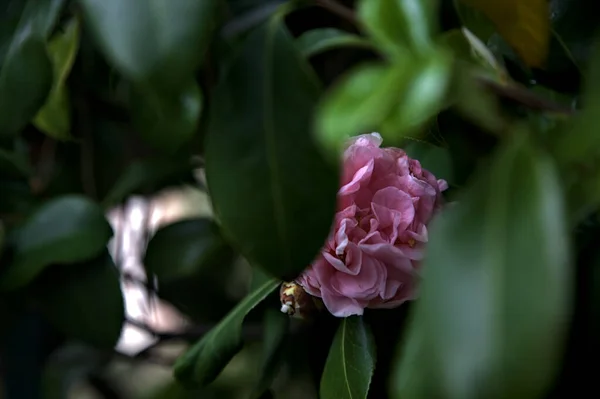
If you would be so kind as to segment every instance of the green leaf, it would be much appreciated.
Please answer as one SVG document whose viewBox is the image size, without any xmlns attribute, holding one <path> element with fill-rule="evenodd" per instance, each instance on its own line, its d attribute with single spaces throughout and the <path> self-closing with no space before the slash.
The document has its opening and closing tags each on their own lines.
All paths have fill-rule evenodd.
<svg viewBox="0 0 600 399">
<path fill-rule="evenodd" d="M 219 1 L 215 0 L 192 1 L 184 0 L 137 0 L 133 1 L 109 0 L 80 0 L 83 10 L 99 44 L 108 58 L 121 73 L 136 82 L 153 82 L 152 86 L 159 87 L 164 90 L 184 83 L 201 62 L 214 29 L 219 21 L 217 12 Z"/>
<path fill-rule="evenodd" d="M 451 186 L 454 181 L 452 158 L 449 150 L 423 141 L 408 140 L 407 144 L 402 147 L 411 158 L 418 160 L 423 167 L 435 175 L 439 179 L 445 179 Z"/>
<path fill-rule="evenodd" d="M 103 205 L 107 208 L 116 204 L 122 201 L 131 194 L 147 194 L 155 191 L 171 182 L 174 184 L 184 181 L 184 177 L 190 175 L 194 165 L 186 159 L 178 159 L 148 158 L 130 162 L 132 163 L 123 171 L 118 179 L 102 201 Z"/>
<path fill-rule="evenodd" d="M 275 290 L 281 282 L 274 279 L 264 283 L 261 287 L 252 292 L 243 300 L 222 320 L 215 327 L 178 359 L 174 366 L 174 374 L 176 379 L 189 386 L 198 385 L 203 386 L 208 384 L 214 380 L 228 363 L 243 346 L 242 337 L 242 324 L 245 316 L 269 294 Z"/>
<path fill-rule="evenodd" d="M 156 275 L 159 280 L 164 282 L 175 279 L 188 277 L 204 267 L 219 267 L 215 262 L 223 252 L 230 252 L 229 247 L 221 236 L 217 225 L 209 219 L 200 218 L 179 221 L 159 229 L 149 242 L 146 252 L 144 263 L 147 270 Z"/>
<path fill-rule="evenodd" d="M 62 140 L 70 138 L 71 122 L 71 114 L 68 90 L 66 86 L 66 81 L 73 65 L 79 44 L 79 36 L 80 30 L 78 18 L 73 18 L 64 29 L 64 32 L 59 32 L 48 44 L 48 51 L 53 65 L 54 77 L 52 88 L 44 106 L 39 110 L 33 121 L 34 125 L 49 136 L 56 139 Z"/>
<path fill-rule="evenodd" d="M 546 59 L 550 37 L 550 15 L 547 0 L 460 0 L 465 4 L 478 10 L 493 22 L 498 32 L 515 50 L 527 65 L 533 67 L 542 67 Z"/>
<path fill-rule="evenodd" d="M 374 40 L 380 44 L 383 50 L 396 57 L 403 57 L 407 55 L 405 50 L 410 50 L 417 54 L 430 51 L 432 47 L 434 30 L 437 25 L 436 17 L 438 9 L 438 0 L 361 0 L 358 6 L 359 17 Z"/>
<path fill-rule="evenodd" d="M 77 263 L 93 258 L 103 250 L 112 234 L 112 229 L 106 220 L 102 209 L 96 204 L 84 197 L 72 195 L 54 199 L 45 203 L 33 214 L 28 218 L 20 228 L 11 232 L 9 239 L 13 248 L 13 255 L 12 262 L 6 267 L 0 275 L 0 289 L 5 290 L 17 289 L 27 284 L 37 276 L 45 267 L 55 263 Z"/>
<path fill-rule="evenodd" d="M 296 39 L 296 44 L 300 51 L 305 57 L 309 58 L 332 49 L 343 47 L 355 47 L 369 49 L 373 48 L 372 43 L 365 39 L 357 35 L 353 34 L 334 28 L 320 28 L 311 30 L 306 32 Z"/>
<path fill-rule="evenodd" d="M 369 328 L 359 316 L 343 318 L 339 326 L 330 349 L 326 362 L 320 385 L 320 399 L 366 399 L 376 362 L 376 354 L 375 343 Z"/>
<path fill-rule="evenodd" d="M 278 17 L 259 28 L 248 37 L 215 91 L 213 112 L 205 149 L 207 182 L 215 210 L 221 223 L 223 233 L 248 260 L 275 276 L 286 278 L 294 277 L 312 261 L 327 237 L 334 215 L 338 181 L 337 174 L 320 153 L 311 134 L 311 121 L 319 90 L 309 67 L 297 52 L 289 34 L 282 25 Z"/>
<path fill-rule="evenodd" d="M 464 28 L 465 28 L 472 32 L 480 40 L 485 43 L 486 43 L 496 31 L 496 29 L 491 20 L 483 13 L 475 8 L 468 6 L 461 0 L 453 0 L 454 6 Z"/>
<path fill-rule="evenodd" d="M 2 10 L 2 27 L 0 31 L 0 58 L 2 62 L 0 69 L 0 137 L 13 137 L 30 122 L 44 102 L 52 84 L 52 65 L 46 52 L 46 39 L 54 23 L 63 4 L 63 0 L 30 0 L 6 2 Z"/>
<path fill-rule="evenodd" d="M 121 290 L 118 271 L 107 250 L 105 253 L 91 261 L 73 265 L 56 267 L 48 270 L 40 280 L 39 290 L 36 291 L 41 309 L 46 318 L 60 331 L 70 338 L 83 341 L 95 347 L 111 349 L 115 346 L 121 334 L 122 326 L 125 318 L 124 301 Z"/>
<path fill-rule="evenodd" d="M 203 101 L 201 89 L 195 81 L 191 81 L 179 92 L 157 91 L 147 87 L 136 90 L 132 97 L 132 114 L 133 122 L 143 139 L 150 145 L 167 153 L 172 153 L 191 140 L 197 129 L 201 114 Z"/>
<path fill-rule="evenodd" d="M 415 317 L 424 322 L 422 334 L 424 352 L 411 368 L 398 370 L 398 376 L 409 373 L 417 380 L 426 378 L 436 386 L 430 388 L 450 399 L 540 397 L 550 386 L 561 361 L 571 307 L 571 284 L 574 271 L 569 261 L 569 242 L 559 177 L 551 159 L 535 147 L 525 130 L 516 129 L 510 141 L 493 157 L 489 170 L 484 170 L 462 199 L 440 215 L 431 228 L 427 257 L 423 266 L 423 286 Z M 397 397 L 428 398 L 432 396 L 411 396 L 410 392 L 400 390 Z"/>
<path fill-rule="evenodd" d="M 32 172 L 32 169 L 28 159 L 25 154 L 15 152 L 11 152 L 4 149 L 0 148 L 0 174 L 3 176 L 7 176 L 15 178 L 26 178 L 30 176 Z"/>
<path fill-rule="evenodd" d="M 260 378 L 253 392 L 252 398 L 259 399 L 267 392 L 280 369 L 283 358 L 283 347 L 286 345 L 290 323 L 290 317 L 282 313 L 277 309 L 268 309 L 265 313 L 263 327 L 264 325 L 263 352 L 262 362 L 260 368 Z"/>
</svg>

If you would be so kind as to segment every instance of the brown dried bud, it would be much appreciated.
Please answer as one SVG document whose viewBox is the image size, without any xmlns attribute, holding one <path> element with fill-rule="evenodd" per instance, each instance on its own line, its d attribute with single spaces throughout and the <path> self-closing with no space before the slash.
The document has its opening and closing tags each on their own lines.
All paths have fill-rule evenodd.
<svg viewBox="0 0 600 399">
<path fill-rule="evenodd" d="M 283 282 L 280 289 L 281 311 L 295 318 L 304 319 L 309 319 L 311 315 L 322 308 L 322 303 L 319 298 L 315 298 L 307 293 L 302 286 L 294 282 Z"/>
</svg>

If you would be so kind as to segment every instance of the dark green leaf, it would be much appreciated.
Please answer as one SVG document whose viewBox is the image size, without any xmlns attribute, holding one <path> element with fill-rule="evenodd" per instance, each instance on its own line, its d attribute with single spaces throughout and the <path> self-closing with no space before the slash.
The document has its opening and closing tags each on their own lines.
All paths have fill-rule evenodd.
<svg viewBox="0 0 600 399">
<path fill-rule="evenodd" d="M 171 153 L 178 149 L 192 138 L 197 130 L 202 108 L 202 93 L 199 86 L 193 80 L 177 92 L 170 92 L 156 91 L 149 88 L 139 89 L 132 96 L 132 114 L 133 122 L 143 138 L 148 144 L 167 153 Z"/>
<path fill-rule="evenodd" d="M 313 141 L 311 130 L 312 113 L 319 94 L 318 87 L 308 67 L 297 52 L 290 36 L 276 17 L 250 35 L 215 91 L 211 128 L 206 141 L 206 175 L 211 196 L 225 235 L 247 259 L 277 276 L 291 278 L 302 270 L 312 261 L 328 235 L 334 213 L 338 181 L 337 175 L 323 157 Z"/>
<path fill-rule="evenodd" d="M 289 316 L 280 312 L 278 309 L 269 309 L 265 312 L 264 321 L 263 354 L 260 372 L 260 378 L 254 391 L 252 398 L 260 399 L 267 392 L 280 369 L 283 358 L 283 348 L 287 342 L 286 338 L 289 330 L 290 320 Z"/>
<path fill-rule="evenodd" d="M 229 247 L 220 235 L 218 227 L 212 220 L 200 218 L 180 221 L 161 228 L 151 239 L 146 252 L 144 264 L 147 270 L 156 275 L 159 280 L 164 282 L 180 278 L 185 278 L 197 273 L 199 269 L 209 267 L 219 267 L 218 263 L 214 264 L 224 253 L 230 251 Z"/>
<path fill-rule="evenodd" d="M 214 28 L 219 21 L 217 12 L 219 1 L 215 0 L 192 1 L 186 0 L 141 0 L 124 2 L 120 0 L 80 0 L 84 13 L 100 45 L 108 58 L 124 75 L 137 82 L 150 82 L 164 90 L 185 83 L 191 74 L 200 64 Z"/>
<path fill-rule="evenodd" d="M 11 1 L 2 6 L 2 27 L 0 31 L 0 58 L 2 62 L 0 69 L 0 137 L 14 136 L 25 126 L 30 122 L 44 102 L 52 84 L 52 65 L 46 52 L 46 39 L 63 4 L 63 0 L 30 0 L 28 1 Z"/>
<path fill-rule="evenodd" d="M 70 72 L 76 56 L 79 44 L 79 20 L 75 18 L 71 20 L 65 28 L 64 32 L 59 32 L 48 44 L 48 52 L 52 61 L 54 74 L 54 78 L 52 88 L 44 106 L 39 110 L 33 122 L 36 127 L 51 137 L 57 139 L 67 139 L 71 137 L 71 113 L 66 82 Z"/>
<path fill-rule="evenodd" d="M 2 176 L 22 178 L 25 177 L 29 177 L 32 171 L 31 164 L 30 166 L 29 161 L 24 154 L 20 154 L 15 152 L 10 152 L 1 148 L 0 149 L 0 173 Z"/>
<path fill-rule="evenodd" d="M 208 384 L 214 380 L 228 363 L 243 346 L 242 335 L 242 324 L 245 316 L 269 294 L 277 288 L 280 282 L 274 279 L 264 283 L 261 287 L 251 293 L 243 300 L 219 323 L 215 327 L 178 359 L 174 367 L 174 375 L 181 382 L 188 385 L 198 385 L 203 386 Z"/>
<path fill-rule="evenodd" d="M 70 338 L 80 340 L 96 347 L 111 349 L 115 346 L 120 336 L 124 317 L 124 301 L 121 290 L 118 271 L 107 250 L 106 252 L 94 260 L 76 265 L 60 266 L 50 269 L 42 276 L 37 294 L 42 312 L 55 327 Z"/>
<path fill-rule="evenodd" d="M 403 148 L 411 158 L 416 159 L 420 162 L 423 167 L 435 175 L 439 179 L 444 179 L 452 186 L 454 179 L 452 161 L 451 155 L 448 149 L 436 146 L 423 141 L 409 140 Z"/>
<path fill-rule="evenodd" d="M 360 316 L 353 316 L 342 319 L 332 343 L 321 380 L 319 398 L 324 399 L 366 399 L 374 370 L 376 361 L 376 354 L 375 343 L 369 328 Z"/>
<path fill-rule="evenodd" d="M 488 17 L 480 11 L 472 7 L 465 5 L 462 0 L 453 0 L 454 6 L 464 27 L 465 27 L 476 35 L 485 44 L 496 31 L 495 27 Z"/>
<path fill-rule="evenodd" d="M 103 206 L 108 207 L 114 205 L 122 201 L 128 196 L 132 194 L 148 194 L 171 182 L 176 185 L 185 179 L 183 178 L 191 174 L 194 165 L 186 159 L 155 159 L 150 158 L 142 160 L 133 161 L 122 173 L 117 181 L 103 200 Z"/>
<path fill-rule="evenodd" d="M 432 36 L 435 32 L 438 3 L 437 0 L 394 0 L 382 1 L 362 0 L 359 4 L 359 14 L 368 31 L 384 50 L 395 56 L 403 57 L 407 56 L 406 50 L 411 50 L 416 53 L 429 52 L 433 44 Z"/>
<path fill-rule="evenodd" d="M 527 131 L 517 129 L 509 143 L 503 146 L 493 159 L 490 168 L 481 173 L 473 186 L 459 202 L 442 214 L 432 227 L 428 252 L 424 267 L 422 292 L 415 317 L 424 323 L 422 334 L 424 353 L 409 367 L 398 370 L 398 375 L 410 374 L 414 380 L 429 379 L 433 391 L 442 392 L 447 399 L 541 397 L 552 382 L 560 362 L 571 304 L 571 284 L 573 271 L 569 262 L 569 243 L 560 183 L 555 167 L 547 156 L 532 146 Z M 401 388 L 396 397 L 428 398 L 432 396 L 414 396 Z"/>
<path fill-rule="evenodd" d="M 61 197 L 47 202 L 38 209 L 19 229 L 12 231 L 9 238 L 14 250 L 12 261 L 3 271 L 0 275 L 0 288 L 6 290 L 19 288 L 27 284 L 33 279 L 47 266 L 54 263 L 73 263 L 85 261 L 98 255 L 105 247 L 112 234 L 112 230 L 104 215 L 102 210 L 98 205 L 83 197 L 73 195 Z"/>
<path fill-rule="evenodd" d="M 353 34 L 334 28 L 321 28 L 308 31 L 296 39 L 296 44 L 302 54 L 306 57 L 310 57 L 329 50 L 341 47 L 346 47 L 350 46 L 355 47 L 373 49 L 371 42 L 357 35 Z"/>
</svg>

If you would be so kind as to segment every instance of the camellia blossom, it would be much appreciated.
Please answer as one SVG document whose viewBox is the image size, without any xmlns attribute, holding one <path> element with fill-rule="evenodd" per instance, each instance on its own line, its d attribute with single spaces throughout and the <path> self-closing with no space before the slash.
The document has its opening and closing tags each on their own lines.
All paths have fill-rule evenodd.
<svg viewBox="0 0 600 399">
<path fill-rule="evenodd" d="M 437 179 L 433 174 L 421 167 L 419 161 L 409 158 L 403 150 L 396 148 L 380 148 L 382 139 L 378 132 L 354 137 L 344 152 L 342 184 L 338 192 L 338 204 L 333 229 L 319 256 L 296 280 L 310 295 L 321 298 L 331 314 L 340 317 L 363 314 L 365 308 L 393 308 L 415 297 L 416 270 L 422 260 L 424 246 L 428 239 L 427 225 L 443 202 L 441 192 L 448 188 L 447 181 Z"/>
</svg>

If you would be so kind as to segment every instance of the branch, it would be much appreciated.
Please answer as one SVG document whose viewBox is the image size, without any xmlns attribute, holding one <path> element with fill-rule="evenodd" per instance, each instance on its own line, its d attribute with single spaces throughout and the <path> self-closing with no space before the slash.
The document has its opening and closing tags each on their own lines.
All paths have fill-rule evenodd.
<svg viewBox="0 0 600 399">
<path fill-rule="evenodd" d="M 358 18 L 353 10 L 341 4 L 334 0 L 315 0 L 315 3 L 319 6 L 335 14 L 356 26 L 360 25 Z"/>
</svg>

